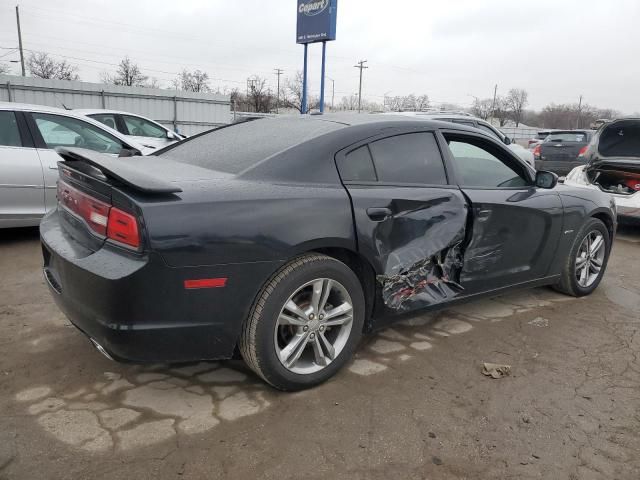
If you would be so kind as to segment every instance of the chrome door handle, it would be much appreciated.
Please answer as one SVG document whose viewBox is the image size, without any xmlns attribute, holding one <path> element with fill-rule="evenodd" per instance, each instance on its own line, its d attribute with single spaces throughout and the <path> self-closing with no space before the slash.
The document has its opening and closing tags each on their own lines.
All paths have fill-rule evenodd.
<svg viewBox="0 0 640 480">
<path fill-rule="evenodd" d="M 371 220 L 376 221 L 383 221 L 392 215 L 391 209 L 384 207 L 373 207 L 367 209 L 367 214 Z"/>
</svg>

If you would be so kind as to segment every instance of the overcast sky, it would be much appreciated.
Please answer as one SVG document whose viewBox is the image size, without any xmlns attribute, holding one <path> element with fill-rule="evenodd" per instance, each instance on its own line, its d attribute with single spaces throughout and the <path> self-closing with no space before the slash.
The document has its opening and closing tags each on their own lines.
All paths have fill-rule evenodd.
<svg viewBox="0 0 640 480">
<path fill-rule="evenodd" d="M 337 40 L 328 44 L 327 75 L 335 80 L 336 104 L 342 96 L 358 92 L 358 70 L 352 66 L 359 60 L 368 60 L 369 69 L 364 72 L 363 97 L 381 103 L 384 95 L 427 94 L 434 103 L 450 102 L 469 107 L 474 97 L 491 97 L 496 83 L 500 94 L 515 86 L 529 91 L 530 107 L 538 109 L 549 103 L 574 103 L 582 93 L 585 102 L 595 106 L 615 108 L 625 113 L 640 112 L 640 47 L 640 0 L 555 1 L 551 0 L 451 0 L 447 2 L 427 0 L 338 0 Z M 275 87 L 274 67 L 282 68 L 289 77 L 302 68 L 303 47 L 295 44 L 296 0 L 111 0 L 105 3 L 92 0 L 20 1 L 24 48 L 64 56 L 79 67 L 82 80 L 97 81 L 101 71 L 111 71 L 126 54 L 165 86 L 184 68 L 206 70 L 212 78 L 211 87 L 245 88 L 247 76 L 257 73 Z M 0 47 L 12 48 L 18 45 L 13 1 L 0 0 Z M 310 46 L 311 94 L 319 93 L 320 44 Z M 7 49 L 0 50 L 0 62 L 19 57 Z M 327 101 L 331 102 L 331 84 L 328 80 Z"/>
</svg>

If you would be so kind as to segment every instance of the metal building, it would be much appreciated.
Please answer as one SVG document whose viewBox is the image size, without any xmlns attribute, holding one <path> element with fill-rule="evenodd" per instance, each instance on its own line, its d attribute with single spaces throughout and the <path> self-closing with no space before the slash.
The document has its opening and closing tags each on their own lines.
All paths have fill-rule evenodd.
<svg viewBox="0 0 640 480">
<path fill-rule="evenodd" d="M 211 93 L 200 93 L 138 87 L 119 86 L 75 81 L 53 80 L 30 77 L 0 75 L 0 101 L 45 105 L 62 108 L 107 109 L 136 113 L 156 121 L 185 135 L 192 135 L 230 122 L 230 96 Z"/>
</svg>

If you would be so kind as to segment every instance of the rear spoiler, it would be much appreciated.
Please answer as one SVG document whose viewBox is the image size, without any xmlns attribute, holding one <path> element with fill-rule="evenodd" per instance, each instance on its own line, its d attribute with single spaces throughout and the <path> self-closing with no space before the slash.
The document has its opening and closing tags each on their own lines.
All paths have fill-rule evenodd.
<svg viewBox="0 0 640 480">
<path fill-rule="evenodd" d="M 165 180 L 155 177 L 151 174 L 143 171 L 136 167 L 136 161 L 134 157 L 114 157 L 90 150 L 73 147 L 59 147 L 55 150 L 65 161 L 72 162 L 82 162 L 88 164 L 102 172 L 107 178 L 111 178 L 133 189 L 146 193 L 173 193 L 182 192 L 181 188 Z M 58 163 L 64 166 L 63 162 Z"/>
</svg>

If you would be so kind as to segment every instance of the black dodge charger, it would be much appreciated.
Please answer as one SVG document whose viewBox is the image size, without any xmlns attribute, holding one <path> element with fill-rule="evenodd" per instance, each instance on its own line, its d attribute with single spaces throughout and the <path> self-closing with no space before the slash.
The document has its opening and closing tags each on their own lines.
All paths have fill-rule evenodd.
<svg viewBox="0 0 640 480">
<path fill-rule="evenodd" d="M 597 287 L 604 273 L 616 227 L 615 208 L 609 195 L 599 191 L 558 185 L 555 174 L 533 170 L 503 145 L 479 130 L 449 123 L 363 114 L 268 118 L 224 127 L 191 138 L 150 157 L 117 158 L 73 147 L 59 152 L 58 208 L 47 215 L 40 225 L 46 279 L 57 304 L 102 353 L 118 361 L 173 362 L 231 358 L 238 353 L 261 378 L 279 389 L 294 390 L 312 386 L 329 378 L 349 360 L 362 334 L 418 309 L 434 309 L 516 288 L 550 285 L 571 296 L 587 295 Z"/>
</svg>

